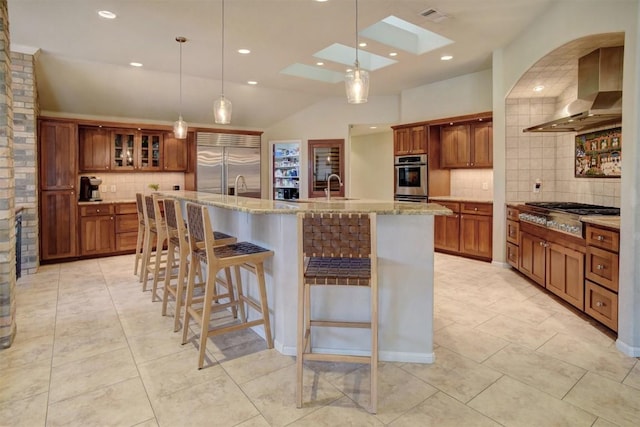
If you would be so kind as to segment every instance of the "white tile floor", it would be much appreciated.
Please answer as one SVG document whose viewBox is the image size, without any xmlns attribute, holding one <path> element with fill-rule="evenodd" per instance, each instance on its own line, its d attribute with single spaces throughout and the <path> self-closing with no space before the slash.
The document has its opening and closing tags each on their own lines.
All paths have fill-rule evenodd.
<svg viewBox="0 0 640 427">
<path fill-rule="evenodd" d="M 308 364 L 304 408 L 297 409 L 294 402 L 295 372 L 294 358 L 266 349 L 264 341 L 250 331 L 215 338 L 208 346 L 209 368 L 196 370 L 197 351 L 193 345 L 180 346 L 180 334 L 173 333 L 173 318 L 160 316 L 161 303 L 151 303 L 150 292 L 144 293 L 132 272 L 133 256 L 117 257 L 46 266 L 36 275 L 24 277 L 18 282 L 18 335 L 12 347 L 0 352 L 0 426 L 154 426 L 211 425 L 228 426 L 496 426 L 640 426 L 640 364 L 637 359 L 626 357 L 615 349 L 613 337 L 602 328 L 584 319 L 514 272 L 484 263 L 436 254 L 435 323 L 436 361 L 433 365 L 380 363 L 379 412 L 375 415 L 368 414 L 368 369 L 357 365 Z"/>
</svg>

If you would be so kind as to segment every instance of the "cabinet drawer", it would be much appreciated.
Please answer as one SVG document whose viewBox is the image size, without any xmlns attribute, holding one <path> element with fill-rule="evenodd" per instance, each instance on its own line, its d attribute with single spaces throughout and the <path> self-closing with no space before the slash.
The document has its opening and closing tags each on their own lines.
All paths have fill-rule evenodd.
<svg viewBox="0 0 640 427">
<path fill-rule="evenodd" d="M 116 251 L 124 251 L 135 250 L 137 241 L 137 232 L 128 232 L 124 233 L 120 233 L 116 234 Z"/>
<path fill-rule="evenodd" d="M 451 210 L 455 213 L 458 213 L 460 210 L 460 203 L 456 202 L 445 201 L 435 200 L 430 200 L 430 202 L 438 204 L 443 206 Z"/>
<path fill-rule="evenodd" d="M 122 215 L 116 215 L 116 233 L 131 232 L 137 232 L 138 228 L 138 219 L 137 214 L 126 214 Z"/>
<path fill-rule="evenodd" d="M 618 329 L 618 296 L 614 293 L 594 283 L 587 280 L 585 283 L 585 312 L 598 321 L 615 331 Z"/>
<path fill-rule="evenodd" d="M 518 246 L 513 244 L 513 243 L 508 242 L 506 243 L 507 255 L 507 260 L 510 265 L 517 269 L 518 269 L 519 263 L 519 248 Z"/>
<path fill-rule="evenodd" d="M 519 209 L 515 208 L 516 207 L 507 206 L 507 219 L 513 221 L 519 221 Z"/>
<path fill-rule="evenodd" d="M 519 244 L 518 240 L 519 236 L 519 222 L 516 222 L 511 220 L 507 220 L 507 233 L 506 240 L 511 243 L 517 245 Z"/>
<path fill-rule="evenodd" d="M 137 210 L 136 203 L 120 203 L 115 205 L 115 213 L 118 214 L 137 214 Z"/>
<path fill-rule="evenodd" d="M 108 215 L 113 214 L 114 210 L 113 205 L 109 204 L 98 204 L 96 205 L 88 205 L 80 207 L 80 216 Z"/>
<path fill-rule="evenodd" d="M 460 211 L 461 213 L 481 215 L 486 215 L 491 216 L 493 213 L 493 205 L 488 203 L 464 202 L 460 203 Z"/>
<path fill-rule="evenodd" d="M 600 228 L 587 225 L 586 238 L 587 245 L 595 246 L 604 249 L 615 252 L 619 252 L 619 233 L 615 231 Z"/>
<path fill-rule="evenodd" d="M 591 246 L 587 246 L 586 278 L 595 282 L 615 292 L 618 291 L 619 262 L 619 255 Z"/>
</svg>

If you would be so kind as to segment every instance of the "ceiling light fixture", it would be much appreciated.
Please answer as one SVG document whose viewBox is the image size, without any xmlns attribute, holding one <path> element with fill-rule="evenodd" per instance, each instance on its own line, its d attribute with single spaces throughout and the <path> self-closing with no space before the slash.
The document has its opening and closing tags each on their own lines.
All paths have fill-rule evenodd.
<svg viewBox="0 0 640 427">
<path fill-rule="evenodd" d="M 182 106 L 182 46 L 187 40 L 184 36 L 179 36 L 174 39 L 180 44 L 180 53 L 179 84 L 179 119 L 174 123 L 173 128 L 174 135 L 176 139 L 184 139 L 187 137 L 188 125 L 183 119 L 181 114 Z"/>
<path fill-rule="evenodd" d="M 259 83 L 256 81 L 251 80 L 246 82 L 250 85 L 256 85 Z"/>
<path fill-rule="evenodd" d="M 396 52 L 390 52 L 389 55 L 391 57 L 395 57 L 399 54 Z"/>
<path fill-rule="evenodd" d="M 224 13 L 224 7 L 225 1 L 222 0 L 222 38 L 221 61 L 221 97 L 214 102 L 214 119 L 216 124 L 229 124 L 231 120 L 232 106 L 231 102 L 224 97 L 224 22 L 225 18 Z"/>
<path fill-rule="evenodd" d="M 447 61 L 453 59 L 453 56 L 451 55 L 444 55 L 439 58 L 443 61 Z"/>
<path fill-rule="evenodd" d="M 541 92 L 544 88 L 544 86 L 543 85 L 540 85 L 536 86 L 532 89 L 536 92 Z"/>
<path fill-rule="evenodd" d="M 366 103 L 367 101 L 369 86 L 369 72 L 360 68 L 358 57 L 358 0 L 355 0 L 355 11 L 356 49 L 356 57 L 353 70 L 348 71 L 345 77 L 346 90 L 348 103 L 355 104 Z"/>
<path fill-rule="evenodd" d="M 243 54 L 249 54 L 251 51 L 250 50 L 245 48 L 240 48 L 242 49 L 238 49 L 238 53 Z"/>
<path fill-rule="evenodd" d="M 118 16 L 116 14 L 110 11 L 106 10 L 100 10 L 102 11 L 98 11 L 98 15 L 102 18 L 107 19 L 114 19 Z"/>
<path fill-rule="evenodd" d="M 136 62 L 130 62 L 130 65 L 134 67 L 142 67 L 143 65 L 142 63 Z"/>
</svg>

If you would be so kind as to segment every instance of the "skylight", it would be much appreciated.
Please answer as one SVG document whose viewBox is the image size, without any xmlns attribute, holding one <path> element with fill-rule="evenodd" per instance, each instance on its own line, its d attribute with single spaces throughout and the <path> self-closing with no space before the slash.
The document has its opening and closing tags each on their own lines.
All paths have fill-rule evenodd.
<svg viewBox="0 0 640 427">
<path fill-rule="evenodd" d="M 334 43 L 328 47 L 317 52 L 313 56 L 318 58 L 335 62 L 349 66 L 354 65 L 356 54 L 355 48 L 350 47 L 339 43 Z M 361 68 L 365 69 L 369 71 L 373 71 L 396 63 L 397 61 L 359 49 L 358 52 L 358 56 Z"/>
<path fill-rule="evenodd" d="M 434 50 L 453 43 L 452 40 L 391 15 L 384 19 L 366 28 L 360 32 L 360 35 L 387 45 L 418 55 Z"/>
</svg>

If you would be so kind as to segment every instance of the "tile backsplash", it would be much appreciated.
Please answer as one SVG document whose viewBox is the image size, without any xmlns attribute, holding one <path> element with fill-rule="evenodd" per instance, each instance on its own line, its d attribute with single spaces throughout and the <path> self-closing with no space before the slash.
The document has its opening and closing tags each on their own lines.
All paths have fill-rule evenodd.
<svg viewBox="0 0 640 427">
<path fill-rule="evenodd" d="M 102 184 L 100 190 L 103 201 L 118 200 L 129 200 L 134 201 L 136 192 L 147 193 L 152 191 L 148 186 L 151 184 L 159 184 L 159 190 L 172 190 L 174 185 L 179 185 L 181 189 L 184 189 L 184 174 L 177 172 L 173 173 L 169 172 L 160 172 L 156 173 L 107 173 L 99 175 L 85 174 L 81 176 L 99 176 L 102 180 Z"/>
<path fill-rule="evenodd" d="M 484 199 L 489 200 L 493 199 L 493 169 L 451 169 L 451 181 L 450 186 L 451 196 L 458 197 L 466 197 L 474 199 Z"/>
<path fill-rule="evenodd" d="M 506 106 L 506 198 L 507 202 L 548 201 L 556 201 L 577 202 L 620 207 L 620 178 L 576 178 L 574 169 L 575 159 L 575 133 L 523 133 L 522 129 L 549 120 L 558 107 L 571 98 L 575 99 L 574 87 L 570 87 L 566 93 L 556 98 L 507 99 Z M 539 192 L 534 192 L 534 186 L 537 181 L 541 182 Z"/>
</svg>

